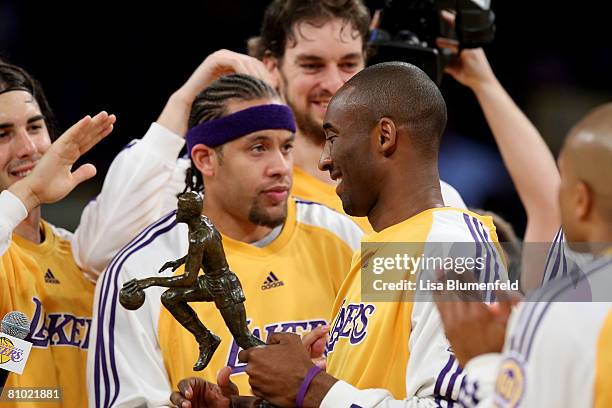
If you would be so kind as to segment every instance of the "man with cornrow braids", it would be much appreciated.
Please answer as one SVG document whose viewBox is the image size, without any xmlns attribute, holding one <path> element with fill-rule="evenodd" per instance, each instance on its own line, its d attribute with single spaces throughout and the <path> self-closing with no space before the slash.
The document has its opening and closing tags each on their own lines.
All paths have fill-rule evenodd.
<svg viewBox="0 0 612 408">
<path fill-rule="evenodd" d="M 267 82 L 249 75 L 233 74 L 220 77 L 195 98 L 188 117 L 182 116 L 188 130 L 186 139 L 191 165 L 186 177 L 188 194 L 203 193 L 203 213 L 220 233 L 229 268 L 239 277 L 245 296 L 246 320 L 250 332 L 264 342 L 273 332 L 313 333 L 304 340 L 313 357 L 321 356 L 331 307 L 351 262 L 352 253 L 357 249 L 362 233 L 357 224 L 348 217 L 322 205 L 290 197 L 292 178 L 295 125 L 293 114 Z M 211 332 L 220 337 L 221 343 L 206 367 L 199 375 L 222 386 L 230 386 L 229 375 L 243 394 L 250 392 L 244 366 L 238 362 L 239 345 L 232 337 L 223 319 L 212 302 L 198 302 L 203 292 L 193 290 L 193 296 L 161 296 L 164 288 L 150 287 L 143 305 L 137 311 L 128 311 L 110 300 L 100 289 L 97 293 L 88 366 L 90 406 L 166 406 L 174 384 L 193 373 L 193 362 L 203 360 L 194 339 L 198 334 L 185 330 L 162 304 L 168 305 L 197 300 L 188 306 L 195 312 L 188 319 L 199 318 Z M 171 269 L 176 269 L 176 278 L 185 271 L 181 259 L 189 249 L 188 229 L 180 214 L 171 212 L 146 229 L 116 257 L 101 279 L 121 288 L 124 283 L 149 277 L 162 267 L 162 276 L 157 283 L 172 276 Z M 210 55 L 218 62 L 226 52 Z M 208 71 L 215 78 L 218 69 Z M 262 77 L 263 73 L 253 70 L 253 74 Z"/>
</svg>

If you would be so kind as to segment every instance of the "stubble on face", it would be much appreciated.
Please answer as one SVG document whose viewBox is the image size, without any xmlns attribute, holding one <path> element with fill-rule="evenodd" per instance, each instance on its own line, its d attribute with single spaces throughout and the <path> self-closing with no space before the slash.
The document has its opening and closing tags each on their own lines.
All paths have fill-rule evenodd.
<svg viewBox="0 0 612 408">
<path fill-rule="evenodd" d="M 248 219 L 252 224 L 273 228 L 283 224 L 286 220 L 287 216 L 287 203 L 286 199 L 281 205 L 281 208 L 278 214 L 274 215 L 272 211 L 267 211 L 263 202 L 263 197 L 258 195 L 254 200 L 249 211 Z"/>
</svg>

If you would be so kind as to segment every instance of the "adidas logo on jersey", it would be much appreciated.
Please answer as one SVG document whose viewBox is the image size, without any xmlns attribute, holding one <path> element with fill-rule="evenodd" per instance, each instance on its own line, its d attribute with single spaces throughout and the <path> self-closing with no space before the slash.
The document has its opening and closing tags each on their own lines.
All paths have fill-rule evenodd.
<svg viewBox="0 0 612 408">
<path fill-rule="evenodd" d="M 58 284 L 60 283 L 59 280 L 57 280 L 52 272 L 48 269 L 44 277 L 46 283 Z"/>
<path fill-rule="evenodd" d="M 266 290 L 285 285 L 284 284 L 284 282 L 278 279 L 278 277 L 272 272 L 270 272 L 267 278 L 264 282 L 261 287 L 262 290 Z"/>
</svg>

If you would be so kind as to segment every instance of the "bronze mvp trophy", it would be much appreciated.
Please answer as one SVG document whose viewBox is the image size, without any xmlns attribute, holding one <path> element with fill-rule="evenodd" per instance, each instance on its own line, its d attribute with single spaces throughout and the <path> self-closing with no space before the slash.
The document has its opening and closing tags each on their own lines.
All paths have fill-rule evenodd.
<svg viewBox="0 0 612 408">
<path fill-rule="evenodd" d="M 238 277 L 230 270 L 225 255 L 221 235 L 207 217 L 202 214 L 203 203 L 200 195 L 194 192 L 185 192 L 178 197 L 177 222 L 187 223 L 189 231 L 189 246 L 187 255 L 179 259 L 165 263 L 159 272 L 171 267 L 173 271 L 185 264 L 185 273 L 170 277 L 153 277 L 133 280 L 126 282 L 120 292 L 119 300 L 122 306 L 129 310 L 135 310 L 143 305 L 145 298 L 144 289 L 153 286 L 167 287 L 161 298 L 162 302 L 177 321 L 193 334 L 199 346 L 199 357 L 193 368 L 196 371 L 204 370 L 222 340 L 206 328 L 188 302 L 210 302 L 214 301 L 232 335 L 240 347 L 244 349 L 266 344 L 249 332 L 244 304 L 245 297 Z M 272 407 L 265 401 L 260 401 L 258 407 Z M 198 277 L 200 268 L 205 272 Z"/>
</svg>

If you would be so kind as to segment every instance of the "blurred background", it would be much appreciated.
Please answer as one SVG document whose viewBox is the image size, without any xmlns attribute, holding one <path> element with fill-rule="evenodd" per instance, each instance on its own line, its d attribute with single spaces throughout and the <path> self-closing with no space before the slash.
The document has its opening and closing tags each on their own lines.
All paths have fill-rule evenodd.
<svg viewBox="0 0 612 408">
<path fill-rule="evenodd" d="M 71 5 L 66 2 L 38 2 L 23 0 L 0 0 L 0 58 L 23 67 L 40 81 L 55 112 L 59 130 L 64 130 L 83 116 L 104 109 L 119 116 L 114 133 L 84 158 L 99 167 L 96 178 L 82 185 L 61 203 L 43 208 L 43 216 L 54 224 L 73 230 L 77 226 L 82 207 L 98 193 L 107 169 L 115 155 L 131 140 L 142 136 L 161 111 L 169 95 L 180 86 L 207 55 L 221 47 L 245 53 L 247 39 L 258 33 L 260 20 L 268 0 L 239 0 L 145 3 L 109 1 Z M 555 155 L 571 125 L 591 108 L 612 98 L 612 45 L 604 27 L 609 26 L 608 15 L 593 1 L 569 4 L 546 1 L 493 1 L 497 28 L 495 41 L 485 49 L 495 73 L 511 95 L 540 131 Z M 441 177 L 456 187 L 470 207 L 484 208 L 497 212 L 510 221 L 521 237 L 524 228 L 525 216 L 476 100 L 471 92 L 447 76 L 442 83 L 442 92 L 448 105 L 449 121 L 443 144 L 440 163 Z"/>
</svg>

